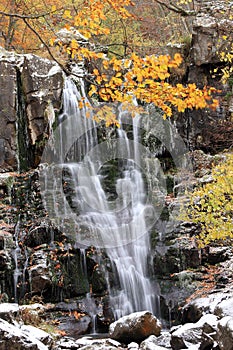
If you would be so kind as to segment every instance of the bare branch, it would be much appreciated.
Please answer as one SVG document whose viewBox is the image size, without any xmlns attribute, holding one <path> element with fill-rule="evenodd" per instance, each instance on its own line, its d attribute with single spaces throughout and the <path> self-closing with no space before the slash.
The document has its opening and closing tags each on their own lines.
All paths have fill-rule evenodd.
<svg viewBox="0 0 233 350">
<path fill-rule="evenodd" d="M 44 46 L 48 52 L 51 58 L 56 62 L 66 75 L 72 75 L 78 78 L 84 79 L 83 78 L 83 76 L 69 71 L 62 63 L 58 61 L 51 51 L 50 48 L 40 35 L 31 25 L 28 20 L 24 18 L 23 20 L 28 28 L 37 36 L 40 41 Z M 85 80 L 90 83 L 98 86 L 94 81 L 92 81 L 86 77 L 85 76 Z"/>
<path fill-rule="evenodd" d="M 177 5 L 173 4 L 169 2 L 168 4 L 163 2 L 164 1 L 158 0 L 153 0 L 156 2 L 167 9 L 179 14 L 182 16 L 192 16 L 196 15 L 196 11 L 192 10 L 186 10 L 182 8 Z"/>
<path fill-rule="evenodd" d="M 36 19 L 47 16 L 51 15 L 51 14 L 59 11 L 59 8 L 58 10 L 52 11 L 51 11 L 44 13 L 32 15 L 25 15 L 17 13 L 9 13 L 2 11 L 0 11 L 0 15 L 8 17 L 12 17 L 22 19 L 22 20 L 27 19 Z"/>
<path fill-rule="evenodd" d="M 71 73 L 64 67 L 64 65 L 59 62 L 56 58 L 51 51 L 49 46 L 47 44 L 43 39 L 40 34 L 36 31 L 26 18 L 23 18 L 23 20 L 28 28 L 37 36 L 40 41 L 44 46 L 48 52 L 50 56 L 61 68 L 67 75 Z"/>
</svg>

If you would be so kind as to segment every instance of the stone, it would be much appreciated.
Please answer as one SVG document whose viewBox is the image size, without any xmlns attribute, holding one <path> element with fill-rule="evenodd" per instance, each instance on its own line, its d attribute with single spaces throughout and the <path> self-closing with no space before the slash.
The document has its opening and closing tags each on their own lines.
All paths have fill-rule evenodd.
<svg viewBox="0 0 233 350">
<path fill-rule="evenodd" d="M 40 294 L 46 291 L 52 287 L 51 275 L 48 268 L 47 259 L 48 253 L 42 250 L 38 250 L 31 255 L 31 260 L 32 266 L 29 267 L 28 270 L 30 276 L 31 282 L 31 292 L 35 294 Z"/>
<path fill-rule="evenodd" d="M 10 322 L 16 318 L 19 312 L 19 305 L 16 303 L 1 303 L 0 306 L 0 318 L 9 322 Z"/>
<path fill-rule="evenodd" d="M 207 313 L 213 313 L 220 316 L 221 312 L 219 308 L 218 310 L 218 306 L 223 300 L 228 299 L 232 299 L 233 297 L 232 291 L 228 290 L 225 293 L 221 292 L 210 294 L 207 296 L 202 298 L 198 298 L 185 305 L 183 309 L 182 310 L 182 321 L 183 323 L 192 322 L 197 322 L 202 316 L 203 315 Z M 225 305 L 224 303 L 223 306 Z"/>
<path fill-rule="evenodd" d="M 85 334 L 90 333 L 92 321 L 91 317 L 88 315 L 83 314 L 76 312 L 72 313 L 70 313 L 65 315 L 58 318 L 59 322 L 59 326 L 58 328 L 63 331 L 69 336 L 76 338 L 81 335 Z"/>
<path fill-rule="evenodd" d="M 139 345 L 137 343 L 133 342 L 132 341 L 129 345 L 128 343 L 127 349 L 132 350 L 138 350 L 139 349 Z"/>
<path fill-rule="evenodd" d="M 17 108 L 17 73 L 15 67 L 9 61 L 3 60 L 5 61 L 0 61 L 0 72 L 1 70 L 0 85 L 1 92 L 0 101 L 0 121 L 1 125 L 0 134 L 0 168 L 5 171 L 17 170 L 18 161 L 17 158 L 17 137 L 16 130 Z"/>
<path fill-rule="evenodd" d="M 80 345 L 77 343 L 76 343 L 74 339 L 67 337 L 63 337 L 63 338 L 57 341 L 56 344 L 55 349 L 57 350 L 70 349 L 75 350 L 80 348 Z"/>
<path fill-rule="evenodd" d="M 216 315 L 208 314 L 203 316 L 198 322 L 194 323 L 188 323 L 182 326 L 177 327 L 171 331 L 171 341 L 170 343 L 173 350 L 177 350 L 189 348 L 193 345 L 198 346 L 197 349 L 205 344 L 206 344 L 206 339 L 209 338 L 209 343 L 210 341 L 211 347 L 214 343 L 214 339 L 209 335 L 216 334 L 217 324 L 218 321 Z"/>
<path fill-rule="evenodd" d="M 73 348 L 71 349 L 76 349 L 76 346 L 78 346 L 77 348 L 84 350 L 110 350 L 121 349 L 123 350 L 120 343 L 111 339 L 93 339 L 90 337 L 83 337 L 83 338 L 76 340 L 72 345 L 72 347 L 65 347 L 61 346 L 64 342 L 63 340 L 59 342 L 59 349 L 68 349 Z"/>
<path fill-rule="evenodd" d="M 94 269 L 91 277 L 92 291 L 94 294 L 101 295 L 105 294 L 107 289 L 107 282 L 105 278 L 104 272 L 98 267 Z"/>
<path fill-rule="evenodd" d="M 233 348 L 233 318 L 229 316 L 225 316 L 227 317 L 223 317 L 218 323 L 217 328 L 217 333 L 218 343 L 221 350 L 232 350 Z"/>
<path fill-rule="evenodd" d="M 219 263 L 222 262 L 226 261 L 228 258 L 229 260 L 230 252 L 228 247 L 210 247 L 208 254 L 208 258 L 207 260 L 209 264 L 214 265 Z"/>
<path fill-rule="evenodd" d="M 53 343 L 53 339 L 51 335 L 44 331 L 40 329 L 30 325 L 24 325 L 20 327 L 20 328 L 24 333 L 29 335 L 30 337 L 30 334 L 33 334 L 34 337 L 41 342 L 46 345 L 50 347 L 51 347 Z"/>
<path fill-rule="evenodd" d="M 61 104 L 61 96 L 63 85 L 63 74 L 61 69 L 55 62 L 33 55 L 19 55 L 5 51 L 5 54 L 0 53 L 0 69 L 1 73 L 0 82 L 0 87 L 2 92 L 0 98 L 0 122 L 1 126 L 0 135 L 0 172 L 16 171 L 20 168 L 25 170 L 29 167 L 35 167 L 39 162 L 39 158 L 42 152 L 41 145 L 48 136 L 48 125 L 51 126 L 55 118 L 54 110 L 60 110 Z"/>
<path fill-rule="evenodd" d="M 45 117 L 44 113 L 46 106 L 47 108 L 48 101 L 51 101 L 55 108 L 60 109 L 60 105 L 61 95 L 63 87 L 63 74 L 61 68 L 54 62 L 47 59 L 42 59 L 35 55 L 27 54 L 29 55 L 24 55 L 24 60 L 22 68 L 22 87 L 25 94 L 28 105 L 30 106 L 28 110 L 28 118 L 31 123 L 29 127 L 33 125 L 33 120 Z M 32 138 L 32 143 L 36 142 L 35 141 L 35 137 L 39 137 L 36 134 L 36 129 L 32 129 L 33 133 Z"/>
<path fill-rule="evenodd" d="M 157 339 L 154 335 L 152 335 L 149 337 L 140 344 L 140 348 L 138 349 L 143 350 L 163 350 L 168 349 L 166 346 L 166 348 L 159 345 L 158 346 Z M 171 349 L 170 346 L 169 348 Z"/>
<path fill-rule="evenodd" d="M 11 350 L 28 350 L 26 349 L 35 350 L 49 350 L 49 346 L 45 345 L 35 337 L 33 333 L 29 332 L 25 332 L 21 329 L 19 324 L 15 325 L 13 325 L 4 320 L 0 319 L 0 350 L 10 349 Z"/>
<path fill-rule="evenodd" d="M 0 250 L 0 271 L 4 271 L 6 272 L 7 270 L 11 270 L 12 268 L 12 259 L 8 252 L 4 250 Z"/>
<path fill-rule="evenodd" d="M 123 317 L 111 324 L 109 330 L 109 336 L 113 339 L 127 344 L 134 341 L 136 342 L 140 342 L 147 338 L 148 336 L 153 335 L 159 336 L 161 331 L 161 324 L 159 320 L 148 311 L 143 311 L 141 312 L 137 312 Z"/>
<path fill-rule="evenodd" d="M 214 312 L 214 314 L 220 317 L 222 317 L 229 316 L 233 318 L 233 297 L 230 298 L 222 301 L 215 307 Z"/>
<path fill-rule="evenodd" d="M 215 14 L 210 12 L 208 13 L 201 13 L 195 18 L 193 23 L 192 44 L 192 54 L 193 62 L 196 66 L 200 66 L 204 64 L 213 64 L 219 62 L 219 55 L 218 53 L 230 48 L 230 44 L 232 37 L 232 32 L 233 22 L 229 19 L 223 19 L 219 20 Z M 228 40 L 224 40 L 222 36 L 227 35 Z"/>
<path fill-rule="evenodd" d="M 13 237 L 11 233 L 5 230 L 0 230 L 0 250 L 4 250 L 13 249 L 14 246 Z"/>
<path fill-rule="evenodd" d="M 170 349 L 171 334 L 168 332 L 162 332 L 160 336 L 157 337 L 153 340 L 155 344 L 160 346 L 163 347 Z M 151 337 L 152 337 L 151 335 L 148 339 Z"/>
</svg>

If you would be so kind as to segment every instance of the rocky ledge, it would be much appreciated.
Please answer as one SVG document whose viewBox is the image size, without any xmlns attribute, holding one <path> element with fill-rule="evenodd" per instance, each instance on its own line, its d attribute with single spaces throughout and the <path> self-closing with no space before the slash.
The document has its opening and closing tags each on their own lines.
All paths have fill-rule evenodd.
<svg viewBox="0 0 233 350">
<path fill-rule="evenodd" d="M 148 311 L 138 312 L 121 318 L 110 325 L 108 334 L 98 334 L 76 338 L 67 336 L 65 332 L 59 329 L 59 321 L 55 319 L 51 322 L 51 315 L 48 323 L 48 313 L 52 311 L 52 306 L 39 304 L 19 306 L 16 304 L 0 304 L 0 350 L 10 349 L 25 350 L 29 349 L 36 350 L 62 350 L 69 349 L 96 350 L 100 349 L 111 350 L 117 349 L 142 350 L 180 350 L 184 349 L 197 350 L 233 350 L 233 284 L 232 282 L 221 288 L 217 286 L 208 292 L 203 290 L 203 294 L 193 298 L 181 309 L 183 324 L 173 327 L 169 330 L 163 329 L 160 321 Z M 232 271 L 233 259 L 220 264 L 220 268 L 227 271 Z M 76 324 L 77 329 L 81 326 L 81 322 Z"/>
</svg>

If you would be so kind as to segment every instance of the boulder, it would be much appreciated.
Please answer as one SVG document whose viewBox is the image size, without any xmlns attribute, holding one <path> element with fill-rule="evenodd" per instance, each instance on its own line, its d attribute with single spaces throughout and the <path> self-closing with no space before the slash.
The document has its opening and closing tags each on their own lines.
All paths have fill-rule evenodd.
<svg viewBox="0 0 233 350">
<path fill-rule="evenodd" d="M 80 348 L 80 345 L 76 343 L 74 339 L 67 337 L 63 337 L 63 338 L 57 341 L 56 344 L 55 349 L 57 350 L 61 350 L 70 349 L 75 350 Z"/>
<path fill-rule="evenodd" d="M 24 334 L 28 334 L 29 338 L 31 333 L 37 340 L 50 347 L 51 347 L 53 343 L 53 339 L 51 335 L 44 331 L 40 329 L 30 325 L 22 325 L 20 329 L 22 330 Z"/>
<path fill-rule="evenodd" d="M 19 312 L 19 305 L 15 303 L 1 303 L 0 306 L 0 319 L 6 320 L 6 321 L 10 322 L 16 318 Z"/>
<path fill-rule="evenodd" d="M 121 342 L 127 344 L 134 341 L 136 342 L 140 342 L 147 338 L 148 336 L 153 335 L 159 336 L 161 331 L 161 324 L 159 320 L 148 311 L 144 311 L 140 312 L 137 312 L 123 317 L 111 324 L 109 330 L 109 334 L 111 338 Z"/>
<path fill-rule="evenodd" d="M 165 347 L 158 345 L 157 340 L 157 338 L 153 335 L 152 335 L 149 337 L 140 344 L 140 348 L 138 349 L 143 350 L 164 350 L 169 348 Z M 171 348 L 169 346 L 170 350 Z"/>
<path fill-rule="evenodd" d="M 19 324 L 15 325 L 13 325 L 4 320 L 0 319 L 0 350 L 4 350 L 8 349 L 13 350 L 47 350 L 50 348 L 46 345 L 45 345 L 33 335 L 35 334 L 31 332 L 25 332 L 21 329 L 20 328 Z"/>
<path fill-rule="evenodd" d="M 232 350 L 233 348 L 233 317 L 227 316 L 225 317 L 224 317 L 218 322 L 217 329 L 217 334 L 218 344 L 221 350 Z"/>
<path fill-rule="evenodd" d="M 230 298 L 222 301 L 215 307 L 214 312 L 214 314 L 220 317 L 231 316 L 233 319 L 233 297 Z"/>
<path fill-rule="evenodd" d="M 92 322 L 92 320 L 90 316 L 83 314 L 82 314 L 75 311 L 73 313 L 71 312 L 63 317 L 62 316 L 58 318 L 59 324 L 59 329 L 63 331 L 69 336 L 76 338 L 84 334 L 90 333 Z"/>
<path fill-rule="evenodd" d="M 202 298 L 198 298 L 185 305 L 182 311 L 182 323 L 193 322 L 197 322 L 203 315 L 208 313 L 212 313 L 218 316 L 219 315 L 224 316 L 224 312 L 226 312 L 225 316 L 226 315 L 230 315 L 228 310 L 226 310 L 226 304 L 231 303 L 230 301 L 222 304 L 222 309 L 217 306 L 221 305 L 222 301 L 228 300 L 232 300 L 233 299 L 232 290 L 226 290 L 223 294 L 223 292 L 214 293 Z M 222 310 L 224 309 L 225 311 Z"/>
<path fill-rule="evenodd" d="M 138 350 L 139 349 L 139 345 L 135 342 L 130 342 L 132 343 L 128 344 L 127 349 L 132 350 Z"/>
<path fill-rule="evenodd" d="M 208 346 L 212 346 L 214 343 L 214 339 L 211 337 L 216 334 L 217 324 L 217 317 L 211 314 L 207 314 L 202 317 L 197 323 L 188 323 L 182 326 L 177 327 L 171 331 L 171 341 L 170 343 L 173 350 L 177 350 L 189 348 L 194 345 L 198 346 L 197 349 L 204 349 Z"/>
<path fill-rule="evenodd" d="M 76 350 L 74 349 L 91 350 L 114 350 L 118 349 L 123 350 L 120 343 L 111 339 L 93 339 L 90 337 L 84 337 L 75 341 L 73 339 L 65 337 L 58 341 L 56 344 L 55 350 L 71 349 Z"/>
</svg>

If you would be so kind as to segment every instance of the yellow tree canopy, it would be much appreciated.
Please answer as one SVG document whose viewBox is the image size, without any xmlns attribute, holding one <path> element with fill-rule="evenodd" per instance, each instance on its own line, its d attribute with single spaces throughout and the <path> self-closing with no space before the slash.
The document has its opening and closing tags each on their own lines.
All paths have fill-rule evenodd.
<svg viewBox="0 0 233 350">
<path fill-rule="evenodd" d="M 115 101 L 130 104 L 134 97 L 143 102 L 153 103 L 163 111 L 164 117 L 171 116 L 175 107 L 181 113 L 187 109 L 214 108 L 218 105 L 218 101 L 212 97 L 215 89 L 206 87 L 198 89 L 195 84 L 189 84 L 185 86 L 181 84 L 172 85 L 169 80 L 171 70 L 176 69 L 182 62 L 181 56 L 177 53 L 173 58 L 167 55 L 148 55 L 142 57 L 134 52 L 124 52 L 124 58 L 119 58 L 119 53 L 108 55 L 96 51 L 89 46 L 81 45 L 75 37 L 65 44 L 56 35 L 57 30 L 63 28 L 71 32 L 77 31 L 92 43 L 100 42 L 103 37 L 111 39 L 112 23 L 121 22 L 123 29 L 139 20 L 132 11 L 134 4 L 131 0 L 77 0 L 74 4 L 73 0 L 67 0 L 63 3 L 59 0 L 50 0 L 46 2 L 28 0 L 16 1 L 9 1 L 3 0 L 0 5 L 1 23 L 6 48 L 17 48 L 21 51 L 28 50 L 36 47 L 37 49 L 46 48 L 50 54 L 65 70 L 64 59 L 60 60 L 61 53 L 76 60 L 84 60 L 93 67 L 90 91 L 90 96 L 97 94 L 102 101 Z M 55 41 L 59 47 L 59 51 L 52 47 Z M 180 6 L 184 6 L 182 1 L 174 1 Z M 115 121 L 111 119 L 111 124 Z"/>
<path fill-rule="evenodd" d="M 194 190 L 194 191 L 191 195 L 189 206 L 185 211 L 183 219 L 201 225 L 201 233 L 199 239 L 200 244 L 203 245 L 207 244 L 213 241 L 228 239 L 233 239 L 233 154 L 228 154 L 225 161 L 221 163 L 212 170 L 212 182 L 206 184 Z"/>
</svg>

